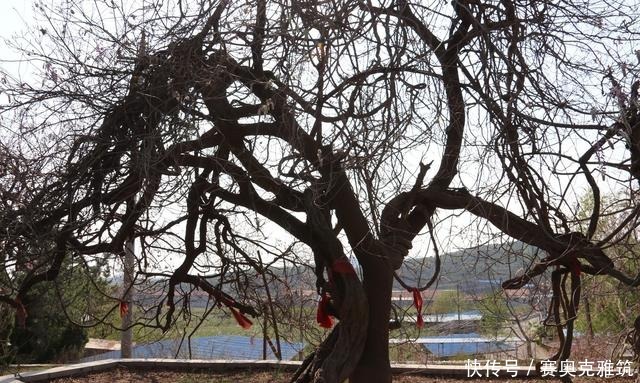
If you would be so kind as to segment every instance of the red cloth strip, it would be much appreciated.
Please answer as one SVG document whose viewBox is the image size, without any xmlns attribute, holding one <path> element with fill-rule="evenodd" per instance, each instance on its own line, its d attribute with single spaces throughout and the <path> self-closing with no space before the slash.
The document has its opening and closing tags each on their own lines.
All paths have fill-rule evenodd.
<svg viewBox="0 0 640 383">
<path fill-rule="evenodd" d="M 228 307 L 233 315 L 238 324 L 244 329 L 249 329 L 252 325 L 252 323 L 248 318 L 231 306 L 228 306 Z"/>
<path fill-rule="evenodd" d="M 214 294 L 214 297 L 219 301 L 217 302 L 223 304 L 229 308 L 232 314 L 239 325 L 244 329 L 248 329 L 252 326 L 252 322 L 244 315 L 233 306 L 237 303 L 233 299 L 226 296 L 222 293 L 218 292 L 217 294 Z"/>
<path fill-rule="evenodd" d="M 421 293 L 418 288 L 414 288 L 410 290 L 412 292 L 413 296 L 414 305 L 415 305 L 417 311 L 417 315 L 416 324 L 418 328 L 422 328 L 424 325 L 424 323 L 422 315 L 423 299 L 422 298 Z"/>
<path fill-rule="evenodd" d="M 356 276 L 356 273 L 353 267 L 346 257 L 343 257 L 333 262 L 332 269 L 334 272 L 345 275 L 351 275 Z"/>
<path fill-rule="evenodd" d="M 318 304 L 318 306 L 316 318 L 319 325 L 324 328 L 331 328 L 333 325 L 333 321 L 331 317 L 328 313 L 329 298 L 325 292 L 321 293 L 321 298 Z"/>
<path fill-rule="evenodd" d="M 127 302 L 121 300 L 119 304 L 119 307 L 120 317 L 123 318 L 126 316 L 129 311 L 129 307 Z"/>
</svg>

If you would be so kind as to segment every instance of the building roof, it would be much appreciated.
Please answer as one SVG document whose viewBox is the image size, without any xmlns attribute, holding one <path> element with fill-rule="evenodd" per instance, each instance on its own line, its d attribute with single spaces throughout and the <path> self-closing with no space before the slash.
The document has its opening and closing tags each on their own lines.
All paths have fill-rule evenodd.
<svg viewBox="0 0 640 383">
<path fill-rule="evenodd" d="M 389 343 L 400 343 L 409 342 L 419 344 L 432 354 L 438 357 L 448 357 L 458 355 L 472 355 L 514 350 L 516 345 L 522 341 L 517 338 L 494 339 L 482 337 L 475 333 L 467 334 L 453 334 L 446 336 L 433 336 L 423 337 L 412 340 L 391 339 Z"/>
<path fill-rule="evenodd" d="M 437 323 L 461 321 L 478 321 L 482 319 L 482 315 L 479 310 L 463 311 L 460 314 L 456 313 L 430 314 L 423 314 L 423 321 L 426 323 Z M 416 315 L 407 315 L 404 317 L 404 321 L 412 323 L 416 322 Z"/>
</svg>

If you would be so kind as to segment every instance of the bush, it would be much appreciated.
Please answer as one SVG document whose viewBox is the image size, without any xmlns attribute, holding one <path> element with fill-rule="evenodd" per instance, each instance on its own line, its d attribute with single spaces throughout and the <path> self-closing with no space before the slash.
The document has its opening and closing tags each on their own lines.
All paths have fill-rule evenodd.
<svg viewBox="0 0 640 383">
<path fill-rule="evenodd" d="M 76 359 L 80 356 L 84 346 L 88 340 L 87 331 L 69 320 L 64 308 L 56 295 L 56 288 L 52 287 L 53 283 L 44 283 L 34 289 L 24 302 L 28 314 L 24 327 L 17 324 L 10 335 L 11 353 L 15 355 L 15 362 L 27 363 L 54 362 L 64 362 Z"/>
</svg>

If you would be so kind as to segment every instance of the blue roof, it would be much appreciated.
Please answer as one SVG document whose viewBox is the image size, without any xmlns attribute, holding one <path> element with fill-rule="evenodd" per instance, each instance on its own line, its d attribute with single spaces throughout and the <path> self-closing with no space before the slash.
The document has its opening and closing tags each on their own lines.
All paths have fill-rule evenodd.
<svg viewBox="0 0 640 383">
<path fill-rule="evenodd" d="M 506 351 L 515 349 L 516 342 L 513 340 L 499 340 L 480 337 L 477 333 L 469 333 L 467 334 L 451 334 L 447 336 L 443 336 L 421 337 L 418 341 L 422 346 L 434 355 L 438 357 L 448 357 L 458 355 L 470 355 Z"/>
<path fill-rule="evenodd" d="M 514 346 L 505 342 L 495 341 L 489 342 L 463 343 L 423 343 L 422 346 L 434 355 L 438 357 L 446 357 L 458 355 L 472 355 L 506 351 L 513 350 Z"/>
<path fill-rule="evenodd" d="M 146 344 L 137 345 L 132 348 L 133 358 L 146 358 L 211 359 L 242 359 L 259 360 L 263 359 L 263 338 L 231 335 L 227 336 L 214 336 L 191 338 L 191 358 L 189 354 L 189 346 L 186 338 L 181 346 L 180 339 L 169 339 Z M 281 348 L 282 360 L 292 360 L 304 347 L 304 343 L 290 343 L 281 341 Z M 84 362 L 121 357 L 119 350 L 84 358 L 79 362 Z M 267 346 L 267 359 L 277 359 L 268 344 Z"/>
</svg>

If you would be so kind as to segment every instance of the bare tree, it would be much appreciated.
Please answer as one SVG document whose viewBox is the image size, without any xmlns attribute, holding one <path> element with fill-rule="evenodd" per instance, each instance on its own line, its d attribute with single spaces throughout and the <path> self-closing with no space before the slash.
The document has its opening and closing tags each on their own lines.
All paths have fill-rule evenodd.
<svg viewBox="0 0 640 383">
<path fill-rule="evenodd" d="M 627 275 L 607 255 L 608 246 L 638 232 L 637 184 L 640 180 L 640 135 L 638 107 L 638 5 L 627 2 L 529 1 L 378 2 L 280 0 L 233 3 L 223 0 L 165 3 L 145 0 L 138 9 L 108 1 L 93 6 L 64 2 L 47 6 L 37 3 L 43 23 L 18 46 L 41 70 L 39 80 L 4 79 L 2 92 L 10 101 L 2 107 L 3 166 L 10 170 L 2 175 L 3 210 L 0 242 L 5 270 L 1 300 L 22 312 L 21 298 L 36 283 L 56 279 L 62 260 L 71 254 L 89 259 L 111 253 L 123 257 L 126 238 L 139 238 L 143 247 L 137 261 L 137 281 L 153 279 L 164 295 L 153 313 L 157 326 L 168 330 L 192 288 L 203 289 L 243 322 L 258 311 L 240 299 L 249 284 L 247 270 L 264 271 L 258 252 L 294 262 L 300 261 L 273 239 L 276 225 L 285 234 L 276 236 L 313 252 L 318 292 L 340 322 L 292 379 L 298 381 L 390 382 L 388 340 L 392 279 L 420 233 L 426 232 L 439 258 L 436 215 L 447 210 L 464 211 L 473 216 L 476 232 L 512 238 L 540 249 L 542 255 L 522 274 L 502 285 L 516 290 L 535 277 L 549 272 L 554 292 L 549 314 L 562 342 L 556 360 L 569 357 L 583 274 L 606 276 L 636 287 L 640 277 Z M 601 187 L 625 192 L 629 199 L 619 224 L 604 233 L 595 231 L 601 219 Z M 579 231 L 578 200 L 587 189 L 594 201 L 585 230 Z M 180 259 L 180 266 L 159 272 L 152 262 L 168 253 Z M 15 269 L 26 261 L 36 265 L 18 278 Z M 433 283 L 439 270 L 425 286 L 405 286 L 416 293 Z M 24 159 L 26 166 L 11 167 L 14 159 Z M 359 273 L 351 266 L 350 255 L 355 255 Z"/>
</svg>

